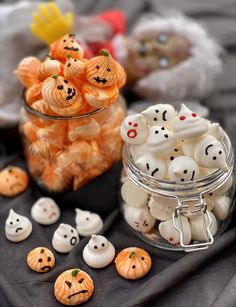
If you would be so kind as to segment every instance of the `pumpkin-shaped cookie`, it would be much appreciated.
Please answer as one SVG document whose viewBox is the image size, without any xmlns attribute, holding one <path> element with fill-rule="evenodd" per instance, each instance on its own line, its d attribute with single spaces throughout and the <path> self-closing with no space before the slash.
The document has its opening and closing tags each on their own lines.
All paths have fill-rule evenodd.
<svg viewBox="0 0 236 307">
<path fill-rule="evenodd" d="M 54 287 L 54 294 L 57 300 L 61 303 L 65 305 L 70 305 L 72 306 L 81 304 L 88 300 L 92 295 L 94 291 L 94 285 L 93 281 L 89 275 L 85 272 L 79 269 L 71 269 L 66 271 L 59 275 L 55 282 Z"/>
<path fill-rule="evenodd" d="M 82 59 L 84 55 L 84 51 L 80 44 L 75 40 L 75 35 L 71 34 L 69 34 L 51 44 L 50 49 L 51 54 L 52 58 L 56 59 L 63 62 L 66 62 L 67 57 L 65 57 L 69 54 L 75 59 Z"/>
<path fill-rule="evenodd" d="M 115 265 L 118 273 L 123 277 L 127 279 L 135 280 L 140 278 L 146 275 L 149 271 L 151 267 L 152 262 L 150 257 L 148 253 L 144 250 L 140 248 L 134 247 L 130 247 L 121 251 L 117 256 L 115 260 Z"/>
<path fill-rule="evenodd" d="M 7 168 L 3 169 L 0 173 L 0 194 L 6 196 L 11 197 L 15 196 L 20 193 L 21 193 L 26 190 L 28 186 L 29 180 L 27 173 L 25 171 L 18 167 L 12 166 L 8 166 Z"/>
<path fill-rule="evenodd" d="M 76 102 L 79 104 L 82 99 L 80 92 L 75 88 L 74 84 L 67 80 L 63 77 L 58 75 L 52 75 L 52 76 L 44 80 L 43 84 L 42 85 L 42 95 L 44 100 L 49 103 L 50 107 L 55 107 L 59 108 L 68 107 L 72 104 Z"/>
<path fill-rule="evenodd" d="M 48 248 L 42 247 L 37 247 L 28 253 L 27 258 L 27 263 L 30 268 L 34 271 L 42 273 L 45 273 L 53 269 L 55 263 L 55 259 L 54 255 Z"/>
<path fill-rule="evenodd" d="M 103 50 L 102 49 L 101 54 L 101 55 L 94 58 L 86 62 L 84 66 L 84 71 L 86 80 L 93 85 L 97 87 L 102 87 L 100 88 L 108 87 L 113 85 L 117 85 L 118 81 L 120 84 L 121 72 L 121 66 L 117 64 L 117 63 L 107 51 Z"/>
<path fill-rule="evenodd" d="M 25 58 L 20 62 L 18 67 L 15 71 L 15 73 L 24 87 L 28 88 L 37 83 L 40 81 L 37 76 L 37 71 L 41 64 L 41 62 L 35 57 L 30 56 Z"/>
<path fill-rule="evenodd" d="M 25 94 L 25 99 L 28 105 L 31 105 L 38 100 L 40 100 L 42 97 L 41 91 L 42 85 L 41 81 L 40 83 L 36 83 L 28 88 Z"/>
<path fill-rule="evenodd" d="M 63 73 L 65 77 L 65 78 L 72 79 L 78 76 L 83 70 L 84 62 L 80 60 L 76 59 L 73 59 L 70 54 L 69 55 L 68 53 L 66 62 L 64 66 Z"/>
<path fill-rule="evenodd" d="M 46 79 L 48 77 L 54 74 L 59 74 L 61 70 L 61 63 L 57 60 L 52 59 L 51 57 L 47 57 L 45 61 L 42 63 L 41 64 L 38 69 L 38 78 L 42 81 Z"/>
</svg>

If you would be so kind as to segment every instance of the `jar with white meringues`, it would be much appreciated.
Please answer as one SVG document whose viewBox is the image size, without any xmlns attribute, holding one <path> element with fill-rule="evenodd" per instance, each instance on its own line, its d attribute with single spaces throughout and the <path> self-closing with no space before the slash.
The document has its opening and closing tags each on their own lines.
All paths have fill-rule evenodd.
<svg viewBox="0 0 236 307">
<path fill-rule="evenodd" d="M 145 241 L 157 247 L 173 250 L 183 250 L 187 252 L 205 249 L 209 247 L 214 241 L 226 228 L 231 219 L 234 203 L 235 184 L 234 179 L 234 152 L 229 138 L 226 133 L 218 123 L 213 123 L 192 111 L 183 104 L 178 112 L 170 104 L 156 104 L 137 114 L 133 114 L 126 117 L 120 128 L 121 137 L 125 142 L 123 153 L 123 167 L 121 192 L 122 202 L 122 212 L 126 221 L 134 232 Z"/>
</svg>

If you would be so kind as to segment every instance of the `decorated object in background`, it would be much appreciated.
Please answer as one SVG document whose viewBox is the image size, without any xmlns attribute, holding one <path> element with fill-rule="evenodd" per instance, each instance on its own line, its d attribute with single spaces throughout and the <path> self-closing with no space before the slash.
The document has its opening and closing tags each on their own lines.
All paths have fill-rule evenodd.
<svg viewBox="0 0 236 307">
<path fill-rule="evenodd" d="M 29 183 L 29 179 L 27 173 L 22 169 L 18 167 L 14 166 L 8 166 L 8 167 L 0 171 L 0 194 L 4 196 L 11 197 L 13 197 L 23 192 L 27 189 Z"/>
<path fill-rule="evenodd" d="M 57 300 L 61 303 L 65 305 L 70 305 L 72 306 L 81 304 L 88 300 L 92 295 L 94 291 L 94 285 L 93 281 L 89 275 L 85 272 L 79 269 L 72 269 L 65 271 L 58 276 L 55 282 L 54 287 L 54 294 Z"/>
<path fill-rule="evenodd" d="M 150 271 L 152 263 L 151 258 L 148 253 L 144 250 L 140 248 L 136 247 L 128 247 L 130 248 L 126 248 L 120 252 L 119 253 L 115 259 L 115 264 L 117 272 L 124 278 L 126 279 L 135 280 L 143 277 Z"/>
<path fill-rule="evenodd" d="M 34 204 L 31 209 L 31 215 L 34 220 L 38 223 L 44 225 L 50 225 L 56 223 L 57 221 L 60 217 L 60 210 L 58 206 L 55 201 L 51 198 L 47 197 L 40 197 Z"/>
<path fill-rule="evenodd" d="M 74 34 L 68 34 L 56 41 L 50 45 L 50 53 L 44 62 L 40 62 L 37 58 L 29 57 L 21 61 L 15 72 L 22 83 L 26 87 L 25 96 L 25 104 L 20 129 L 24 143 L 25 154 L 29 167 L 30 172 L 39 185 L 49 192 L 63 192 L 71 187 L 76 190 L 108 169 L 121 158 L 122 142 L 119 133 L 119 127 L 124 117 L 124 111 L 120 104 L 119 89 L 124 85 L 126 77 L 123 69 L 106 50 L 102 50 L 100 55 L 90 60 L 84 59 L 84 50 L 77 41 Z"/>
<path fill-rule="evenodd" d="M 5 234 L 8 240 L 14 242 L 20 242 L 28 238 L 32 231 L 32 224 L 28 218 L 19 214 L 17 214 L 12 208 L 9 213 L 9 215 L 5 223 Z"/>
<path fill-rule="evenodd" d="M 89 211 L 78 209 L 80 208 L 76 208 L 75 210 L 76 214 L 75 220 L 76 224 L 76 228 L 79 234 L 80 235 L 84 237 L 85 237 L 98 234 L 102 230 L 103 226 L 103 222 L 101 218 L 98 214 Z"/>
<path fill-rule="evenodd" d="M 28 253 L 27 258 L 27 263 L 30 268 L 34 271 L 41 273 L 45 273 L 53 269 L 55 262 L 55 258 L 53 254 L 48 248 L 42 247 L 37 247 Z"/>
<path fill-rule="evenodd" d="M 114 258 L 115 256 L 115 249 L 112 243 L 107 240 L 104 236 L 98 235 L 92 235 L 92 236 L 88 243 L 83 250 L 83 258 L 87 265 L 88 265 L 93 268 L 103 268 L 110 264 Z"/>
<path fill-rule="evenodd" d="M 58 252 L 63 253 L 69 253 L 75 245 L 79 243 L 79 237 L 76 229 L 71 226 L 67 224 L 61 223 L 59 226 L 56 230 L 53 235 L 52 241 L 52 245 L 54 249 Z"/>
</svg>

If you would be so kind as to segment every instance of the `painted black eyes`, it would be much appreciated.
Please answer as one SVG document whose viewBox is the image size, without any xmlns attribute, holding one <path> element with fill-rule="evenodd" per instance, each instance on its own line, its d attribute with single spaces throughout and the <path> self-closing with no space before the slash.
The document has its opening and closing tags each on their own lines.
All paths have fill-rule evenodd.
<svg viewBox="0 0 236 307">
<path fill-rule="evenodd" d="M 21 220 L 17 219 L 15 220 L 18 222 Z"/>
<path fill-rule="evenodd" d="M 102 243 L 101 246 L 104 247 L 105 245 L 105 243 Z"/>
<path fill-rule="evenodd" d="M 168 134 L 164 134 L 164 137 L 167 138 L 169 137 Z"/>
<path fill-rule="evenodd" d="M 95 244 L 94 249 L 98 249 L 98 245 L 97 247 Z"/>
<path fill-rule="evenodd" d="M 47 258 L 48 262 L 52 261 L 51 260 L 51 257 L 50 256 Z"/>
<path fill-rule="evenodd" d="M 187 174 L 187 170 L 184 170 L 183 173 L 186 174 Z"/>
<path fill-rule="evenodd" d="M 72 228 L 71 231 L 72 234 L 74 232 Z"/>
<path fill-rule="evenodd" d="M 154 111 L 157 113 L 159 113 L 159 110 L 157 109 Z"/>
<path fill-rule="evenodd" d="M 156 117 L 152 120 L 157 121 L 157 118 Z"/>
<path fill-rule="evenodd" d="M 160 132 L 157 130 L 156 129 L 155 134 L 158 134 Z"/>
<path fill-rule="evenodd" d="M 84 280 L 84 278 L 81 278 L 78 282 L 80 285 Z"/>
<path fill-rule="evenodd" d="M 213 160 L 216 160 L 218 158 L 215 156 L 213 156 Z"/>
<path fill-rule="evenodd" d="M 67 235 L 64 235 L 64 238 L 67 238 Z"/>
<path fill-rule="evenodd" d="M 166 44 L 168 42 L 169 38 L 167 34 L 165 33 L 160 33 L 160 35 L 158 37 L 158 42 L 162 44 Z"/>
<path fill-rule="evenodd" d="M 90 220 L 88 216 L 86 219 L 88 222 Z"/>
<path fill-rule="evenodd" d="M 69 82 L 67 80 L 63 80 L 65 81 L 63 82 L 67 84 Z"/>
<path fill-rule="evenodd" d="M 184 182 L 184 178 L 181 178 L 181 182 Z"/>
<path fill-rule="evenodd" d="M 43 259 L 41 257 L 40 259 L 39 257 L 38 262 L 42 263 Z"/>
<path fill-rule="evenodd" d="M 63 85 L 58 85 L 57 88 L 59 90 L 63 90 Z"/>
<path fill-rule="evenodd" d="M 222 151 L 219 151 L 219 154 L 222 154 Z"/>
<path fill-rule="evenodd" d="M 162 127 L 161 130 L 165 130 L 165 127 Z"/>
<path fill-rule="evenodd" d="M 172 162 L 174 160 L 174 156 L 171 156 L 170 159 Z"/>
<path fill-rule="evenodd" d="M 65 281 L 65 282 L 70 289 L 72 287 L 72 283 L 68 281 Z"/>
<path fill-rule="evenodd" d="M 178 152 L 178 149 L 176 148 L 173 150 L 176 152 Z"/>
<path fill-rule="evenodd" d="M 99 69 L 100 68 L 98 64 L 96 67 L 96 69 Z"/>
<path fill-rule="evenodd" d="M 132 265 L 132 269 L 135 269 L 137 267 L 134 265 Z"/>
<path fill-rule="evenodd" d="M 66 42 L 65 38 L 63 41 L 64 42 Z"/>
<path fill-rule="evenodd" d="M 109 68 L 106 70 L 109 72 L 112 70 Z"/>
</svg>

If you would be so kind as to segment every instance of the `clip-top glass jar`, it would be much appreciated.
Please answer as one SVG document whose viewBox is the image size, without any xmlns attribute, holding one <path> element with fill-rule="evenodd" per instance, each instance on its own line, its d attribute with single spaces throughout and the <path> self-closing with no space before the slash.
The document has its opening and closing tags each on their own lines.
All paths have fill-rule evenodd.
<svg viewBox="0 0 236 307">
<path fill-rule="evenodd" d="M 77 116 L 51 116 L 38 112 L 23 102 L 20 126 L 24 152 L 29 171 L 33 178 L 40 187 L 50 193 L 54 193 L 63 192 L 70 189 L 76 190 L 85 184 L 109 169 L 113 164 L 121 159 L 122 149 L 122 141 L 120 137 L 119 129 L 120 125 L 124 118 L 124 101 L 120 96 L 118 101 L 112 106 L 81 115 Z"/>
<path fill-rule="evenodd" d="M 123 168 L 121 195 L 124 191 L 126 202 L 122 201 L 122 211 L 126 220 L 138 237 L 151 244 L 160 248 L 171 250 L 183 250 L 187 252 L 204 249 L 208 248 L 214 241 L 214 239 L 224 231 L 230 221 L 234 205 L 234 194 L 235 190 L 234 173 L 234 154 L 231 143 L 225 132 L 222 141 L 227 157 L 226 162 L 230 169 L 226 172 L 222 170 L 217 170 L 210 174 L 195 181 L 179 182 L 159 180 L 143 172 L 136 167 L 132 155 L 132 150 L 130 145 L 126 144 L 123 151 Z M 135 198 L 136 203 L 132 204 Z M 144 207 L 143 202 L 147 202 Z"/>
</svg>

